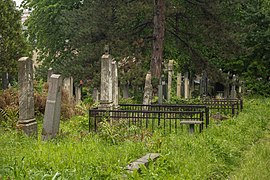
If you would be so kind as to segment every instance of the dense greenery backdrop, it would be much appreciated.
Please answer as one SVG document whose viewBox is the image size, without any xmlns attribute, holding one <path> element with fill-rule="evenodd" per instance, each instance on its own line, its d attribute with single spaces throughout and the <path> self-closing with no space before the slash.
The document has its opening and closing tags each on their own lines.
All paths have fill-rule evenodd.
<svg viewBox="0 0 270 180">
<path fill-rule="evenodd" d="M 199 74 L 203 71 L 207 71 L 209 76 L 214 81 L 223 79 L 219 69 L 226 73 L 228 72 L 239 75 L 241 79 L 246 81 L 248 88 L 257 93 L 265 95 L 269 94 L 270 88 L 269 78 L 270 70 L 269 39 L 270 5 L 268 0 L 227 0 L 223 1 L 215 0 L 172 0 L 168 1 L 160 0 L 94 0 L 24 0 L 23 7 L 32 9 L 31 15 L 27 22 L 27 37 L 33 48 L 38 49 L 39 59 L 43 63 L 38 72 L 41 77 L 45 77 L 48 68 L 50 67 L 66 76 L 72 75 L 77 79 L 92 80 L 93 87 L 99 84 L 99 60 L 105 44 L 109 44 L 111 53 L 120 63 L 121 85 L 132 85 L 143 87 L 143 80 L 147 71 L 155 66 L 159 66 L 159 63 L 154 63 L 153 58 L 161 59 L 162 65 L 162 70 L 169 59 L 175 60 L 176 71 L 188 71 L 193 74 Z M 13 51 L 1 56 L 1 71 L 6 71 L 7 62 L 18 58 Z M 18 23 L 18 12 L 15 19 L 7 15 L 3 15 L 8 9 L 1 6 L 1 18 L 5 16 L 5 21 Z M 13 46 L 19 46 L 16 50 L 21 52 L 22 48 L 18 45 L 24 41 L 19 38 L 15 38 L 12 42 Z M 157 43 L 162 55 L 155 56 L 155 49 Z M 8 23 L 1 23 L 1 32 L 5 32 L 3 25 Z M 156 25 L 164 21 L 164 27 Z M 162 15 L 155 24 L 157 15 Z M 13 31 L 9 30 L 10 37 L 15 37 L 11 35 Z"/>
</svg>

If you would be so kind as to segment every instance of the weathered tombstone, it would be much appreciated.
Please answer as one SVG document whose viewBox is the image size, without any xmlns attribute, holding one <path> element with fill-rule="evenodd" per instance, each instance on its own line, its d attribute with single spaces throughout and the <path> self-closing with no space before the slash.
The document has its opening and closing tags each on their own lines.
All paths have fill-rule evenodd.
<svg viewBox="0 0 270 180">
<path fill-rule="evenodd" d="M 123 98 L 126 98 L 124 99 L 129 98 L 129 85 L 127 84 L 125 84 L 122 86 L 121 87 L 123 95 Z"/>
<path fill-rule="evenodd" d="M 200 93 L 201 97 L 203 97 L 207 96 L 208 92 L 208 80 L 206 72 L 203 72 L 202 77 L 200 81 Z"/>
<path fill-rule="evenodd" d="M 230 89 L 229 80 L 230 72 L 228 72 L 226 79 L 225 85 L 224 88 L 224 98 L 229 98 L 230 94 Z"/>
<path fill-rule="evenodd" d="M 163 90 L 162 79 L 161 77 L 159 82 L 158 89 L 158 104 L 162 104 L 163 102 Z"/>
<path fill-rule="evenodd" d="M 74 99 L 73 94 L 74 94 L 73 89 L 73 77 L 67 77 L 69 78 L 64 78 L 63 87 L 65 91 L 67 91 L 70 104 L 71 102 L 72 104 Z"/>
<path fill-rule="evenodd" d="M 27 57 L 23 57 L 18 60 L 19 66 L 18 80 L 19 86 L 19 119 L 17 125 L 18 129 L 22 129 L 27 135 L 32 135 L 37 136 L 37 123 L 34 114 L 34 98 L 33 77 L 33 63 L 31 59 Z"/>
<path fill-rule="evenodd" d="M 177 73 L 177 97 L 180 98 L 181 98 L 182 94 L 181 91 L 182 81 L 182 77 L 181 73 Z"/>
<path fill-rule="evenodd" d="M 81 102 L 81 98 L 82 94 L 81 96 L 82 88 L 81 86 L 76 86 L 75 89 L 75 98 L 76 104 L 80 104 Z"/>
<path fill-rule="evenodd" d="M 110 54 L 109 53 L 109 47 L 107 46 L 105 46 L 105 53 L 102 55 L 101 60 L 101 75 L 100 98 L 100 104 L 99 109 L 111 109 L 113 104 L 112 103 L 113 99 L 112 98 L 112 58 Z"/>
<path fill-rule="evenodd" d="M 168 67 L 168 90 L 167 94 L 168 92 L 167 99 L 169 102 L 171 98 L 171 91 L 172 85 L 172 81 L 173 67 L 173 60 L 169 60 Z"/>
<path fill-rule="evenodd" d="M 51 68 L 48 69 L 47 78 L 47 82 L 49 85 L 50 78 L 53 73 L 53 69 Z"/>
<path fill-rule="evenodd" d="M 95 103 L 97 103 L 99 100 L 99 92 L 97 88 L 94 88 L 93 90 L 92 97 Z"/>
<path fill-rule="evenodd" d="M 184 75 L 185 90 L 185 99 L 188 99 L 189 97 L 189 84 L 188 73 L 187 71 Z"/>
<path fill-rule="evenodd" d="M 119 97 L 118 92 L 119 92 L 118 83 L 118 63 L 116 61 L 112 61 L 112 93 L 113 105 L 115 109 L 117 109 L 119 105 L 118 104 L 119 100 L 118 102 Z"/>
<path fill-rule="evenodd" d="M 167 89 L 168 91 L 167 87 L 168 89 L 166 81 L 163 79 L 162 82 L 162 88 L 163 86 L 162 90 L 163 94 L 163 99 L 166 100 L 167 100 Z"/>
<path fill-rule="evenodd" d="M 237 95 L 236 92 L 236 77 L 237 76 L 233 75 L 233 82 L 231 92 L 231 98 L 234 99 L 235 99 Z"/>
<path fill-rule="evenodd" d="M 189 97 L 192 98 L 192 93 L 193 93 L 195 89 L 195 85 L 194 80 L 192 77 L 190 83 L 192 83 L 188 86 L 190 86 Z"/>
<path fill-rule="evenodd" d="M 151 82 L 151 72 L 149 71 L 146 76 L 145 83 L 144 93 L 143 102 L 144 105 L 149 105 L 151 104 L 152 94 L 152 90 L 153 90 Z"/>
<path fill-rule="evenodd" d="M 52 74 L 51 77 L 50 81 L 48 94 L 47 98 L 45 111 L 44 118 L 42 133 L 42 140 L 47 140 L 55 137 L 57 134 L 59 130 L 60 123 L 61 105 L 61 95 L 62 83 L 62 79 L 61 75 L 57 74 Z"/>
</svg>

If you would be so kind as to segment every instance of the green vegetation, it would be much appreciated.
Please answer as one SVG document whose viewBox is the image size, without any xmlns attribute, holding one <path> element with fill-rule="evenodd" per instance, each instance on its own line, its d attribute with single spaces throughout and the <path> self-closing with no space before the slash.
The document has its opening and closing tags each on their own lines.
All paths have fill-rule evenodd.
<svg viewBox="0 0 270 180">
<path fill-rule="evenodd" d="M 0 2 L 0 30 L 0 69 L 1 77 L 2 81 L 0 83 L 3 89 L 7 88 L 8 83 L 6 78 L 4 78 L 7 71 L 11 77 L 17 75 L 17 62 L 19 58 L 28 54 L 26 41 L 22 33 L 22 26 L 20 21 L 21 19 L 21 12 L 18 10 L 16 8 L 15 2 L 11 0 L 6 0 Z"/>
<path fill-rule="evenodd" d="M 245 100 L 245 107 L 243 111 L 238 117 L 222 122 L 221 125 L 212 122 L 210 128 L 199 134 L 190 135 L 186 133 L 163 135 L 158 132 L 151 136 L 150 134 L 141 139 L 129 138 L 124 140 L 120 138 L 115 138 L 116 142 L 107 137 L 121 136 L 121 133 L 116 131 L 104 131 L 101 134 L 87 133 L 88 117 L 84 116 L 78 116 L 66 121 L 61 122 L 61 131 L 58 137 L 52 141 L 43 142 L 39 139 L 28 138 L 21 134 L 11 129 L 5 128 L 0 128 L 1 137 L 0 142 L 1 149 L 0 154 L 0 178 L 4 179 L 8 178 L 15 179 L 81 179 L 122 179 L 127 164 L 149 152 L 157 152 L 161 153 L 161 157 L 155 162 L 151 163 L 148 168 L 142 167 L 142 172 L 127 176 L 132 179 L 224 179 L 231 177 L 238 179 L 265 179 L 270 176 L 269 165 L 269 142 L 265 142 L 269 136 L 270 110 L 269 112 L 270 99 Z M 40 128 L 43 121 L 38 120 Z M 108 125 L 101 128 L 110 128 Z"/>
</svg>

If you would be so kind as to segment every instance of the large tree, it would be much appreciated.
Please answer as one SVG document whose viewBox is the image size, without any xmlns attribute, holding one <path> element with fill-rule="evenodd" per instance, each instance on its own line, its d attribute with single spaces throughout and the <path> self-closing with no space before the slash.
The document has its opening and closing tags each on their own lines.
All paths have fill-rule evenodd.
<svg viewBox="0 0 270 180">
<path fill-rule="evenodd" d="M 26 54 L 26 42 L 22 35 L 21 16 L 21 11 L 19 11 L 16 7 L 15 2 L 11 0 L 7 0 L 3 1 L 0 1 L 0 57 L 0 71 L 2 74 L 2 87 L 5 88 L 7 84 L 6 73 L 9 73 L 9 75 L 15 75 L 17 71 L 17 60 L 22 56 Z"/>
</svg>

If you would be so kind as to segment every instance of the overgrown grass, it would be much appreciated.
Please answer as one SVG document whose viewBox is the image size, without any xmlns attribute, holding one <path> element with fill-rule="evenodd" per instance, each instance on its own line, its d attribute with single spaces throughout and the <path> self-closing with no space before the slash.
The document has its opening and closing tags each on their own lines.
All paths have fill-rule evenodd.
<svg viewBox="0 0 270 180">
<path fill-rule="evenodd" d="M 261 153 L 262 157 L 257 160 L 262 160 L 264 156 L 269 155 L 269 150 L 259 147 L 253 148 L 257 141 L 265 135 L 270 119 L 270 99 L 246 100 L 244 111 L 236 118 L 225 121 L 220 125 L 212 123 L 211 127 L 200 134 L 189 135 L 188 133 L 172 134 L 165 136 L 157 132 L 153 136 L 141 141 L 132 141 L 128 139 L 124 141 L 119 142 L 115 145 L 96 134 L 91 134 L 87 133 L 87 117 L 74 118 L 69 121 L 61 122 L 61 132 L 58 138 L 51 141 L 43 142 L 39 139 L 29 138 L 13 130 L 7 130 L 0 127 L 0 179 L 50 179 L 54 178 L 65 179 L 122 179 L 125 172 L 124 168 L 127 164 L 149 152 L 157 152 L 161 153 L 161 157 L 155 162 L 151 163 L 148 168 L 142 168 L 142 172 L 127 176 L 131 179 L 224 179 L 232 176 L 236 170 L 241 169 L 236 177 L 245 177 L 253 179 L 251 175 L 241 176 L 241 171 L 244 175 L 252 167 L 252 163 L 249 165 L 242 164 L 242 159 L 249 156 L 249 150 L 252 158 L 253 153 Z M 262 169 L 266 173 L 262 178 L 270 174 L 262 163 Z M 41 126 L 40 120 L 38 125 Z"/>
</svg>

